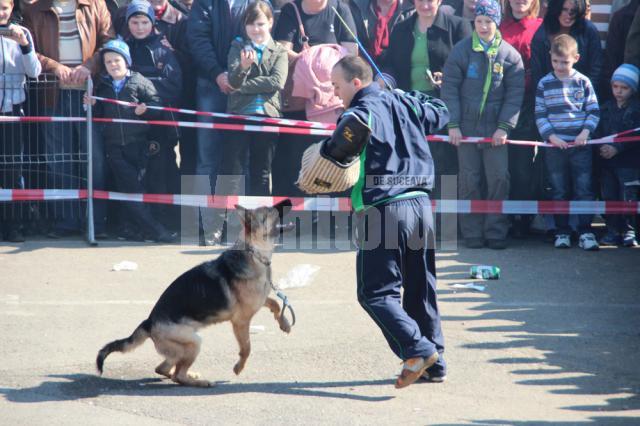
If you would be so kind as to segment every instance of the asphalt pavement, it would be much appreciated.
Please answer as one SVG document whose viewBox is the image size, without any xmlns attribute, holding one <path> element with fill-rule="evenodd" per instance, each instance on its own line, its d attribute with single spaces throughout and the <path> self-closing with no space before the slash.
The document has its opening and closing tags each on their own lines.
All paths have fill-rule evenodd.
<svg viewBox="0 0 640 426">
<path fill-rule="evenodd" d="M 324 248 L 280 248 L 273 257 L 274 279 L 286 285 L 299 285 L 285 290 L 296 311 L 298 321 L 290 335 L 282 333 L 266 308 L 253 318 L 252 353 L 241 376 L 233 375 L 238 349 L 229 324 L 218 325 L 202 330 L 203 348 L 193 368 L 216 385 L 207 389 L 185 388 L 157 376 L 153 370 L 160 360 L 150 340 L 131 354 L 113 354 L 106 360 L 104 376 L 97 376 L 94 361 L 99 347 L 112 340 L 128 336 L 146 315 L 165 287 L 181 272 L 218 254 L 221 249 L 207 249 L 193 245 L 164 245 L 105 242 L 94 248 L 79 240 L 46 240 L 0 245 L 0 423 L 8 425 L 103 425 L 360 424 L 454 425 L 605 424 L 640 424 L 640 249 L 611 248 L 588 253 L 575 248 L 559 251 L 538 239 L 530 239 L 500 251 L 454 248 L 437 252 L 438 292 L 446 342 L 446 357 L 450 370 L 444 384 L 418 383 L 400 391 L 392 386 L 401 366 L 384 341 L 380 331 L 360 307 L 355 296 L 355 252 L 345 244 L 320 243 Z M 469 279 L 469 266 L 479 264 L 500 266 L 502 273 L 500 280 L 485 281 Z M 124 260 L 137 263 L 136 271 L 112 271 L 114 265 Z M 471 283 L 484 286 L 483 290 L 455 287 Z"/>
</svg>

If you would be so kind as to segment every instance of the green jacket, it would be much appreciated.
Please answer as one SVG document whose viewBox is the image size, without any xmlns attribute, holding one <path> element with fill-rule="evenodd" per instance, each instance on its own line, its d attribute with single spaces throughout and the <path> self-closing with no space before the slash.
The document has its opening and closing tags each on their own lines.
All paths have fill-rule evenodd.
<svg viewBox="0 0 640 426">
<path fill-rule="evenodd" d="M 256 61 L 248 70 L 243 70 L 240 65 L 240 53 L 246 44 L 251 42 L 238 37 L 232 43 L 228 58 L 228 74 L 229 84 L 236 89 L 228 96 L 228 113 L 240 113 L 255 100 L 257 95 L 261 95 L 264 100 L 264 109 L 267 116 L 276 117 L 281 116 L 281 93 L 284 88 L 288 72 L 288 61 L 286 49 L 272 40 L 265 47 L 260 64 Z"/>
</svg>

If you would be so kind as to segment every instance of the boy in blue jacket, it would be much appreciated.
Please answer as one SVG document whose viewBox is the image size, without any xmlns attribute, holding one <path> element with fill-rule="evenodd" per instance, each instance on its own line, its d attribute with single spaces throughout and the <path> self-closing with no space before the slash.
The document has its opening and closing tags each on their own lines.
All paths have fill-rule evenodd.
<svg viewBox="0 0 640 426">
<path fill-rule="evenodd" d="M 640 178 L 640 144 L 632 142 L 598 145 L 597 154 L 600 158 L 600 172 L 601 194 L 604 201 L 638 201 L 638 187 L 625 185 Z M 611 79 L 611 88 L 613 97 L 602 106 L 600 124 L 597 130 L 598 137 L 602 137 L 623 131 L 640 127 L 640 101 L 637 97 L 640 70 L 632 64 L 622 64 L 614 73 Z M 636 236 L 631 215 L 608 215 L 605 218 L 608 233 L 599 242 L 603 245 L 618 245 L 622 244 L 627 247 L 637 246 Z"/>
</svg>

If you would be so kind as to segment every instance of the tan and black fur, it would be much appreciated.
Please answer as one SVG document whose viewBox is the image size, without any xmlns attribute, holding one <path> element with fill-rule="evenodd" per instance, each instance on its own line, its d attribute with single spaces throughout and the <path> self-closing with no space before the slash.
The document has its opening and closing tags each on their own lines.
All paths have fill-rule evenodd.
<svg viewBox="0 0 640 426">
<path fill-rule="evenodd" d="M 291 229 L 292 225 L 282 226 L 279 219 L 284 215 L 283 210 L 291 206 L 291 202 L 286 200 L 273 207 L 261 207 L 252 211 L 236 205 L 243 225 L 243 229 L 235 245 L 221 254 L 217 259 L 199 265 L 179 276 L 162 294 L 147 319 L 140 324 L 128 338 L 117 340 L 107 344 L 98 353 L 96 363 L 98 371 L 102 374 L 105 358 L 112 352 L 129 352 L 142 344 L 147 338 L 151 338 L 158 353 L 164 357 L 164 361 L 156 367 L 155 372 L 183 385 L 204 387 L 212 385 L 209 381 L 199 379 L 197 374 L 188 372 L 200 352 L 201 339 L 196 332 L 201 328 L 224 321 L 231 321 L 234 333 L 240 347 L 239 358 L 233 369 L 238 375 L 244 368 L 251 349 L 249 331 L 251 319 L 262 306 L 269 308 L 278 322 L 280 329 L 289 334 L 292 326 L 285 317 L 280 315 L 280 307 L 277 301 L 269 297 L 271 272 L 270 261 L 274 246 L 274 241 L 281 231 Z"/>
</svg>

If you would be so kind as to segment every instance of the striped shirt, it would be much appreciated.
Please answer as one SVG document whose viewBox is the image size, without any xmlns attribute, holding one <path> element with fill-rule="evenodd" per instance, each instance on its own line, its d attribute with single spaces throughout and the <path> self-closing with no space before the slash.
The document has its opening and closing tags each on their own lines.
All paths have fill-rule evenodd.
<svg viewBox="0 0 640 426">
<path fill-rule="evenodd" d="M 598 124 L 600 114 L 597 97 L 589 79 L 574 69 L 568 78 L 557 78 L 553 72 L 548 74 L 540 80 L 537 87 L 535 105 L 535 114 L 536 124 L 543 140 L 548 140 L 553 133 L 564 141 L 572 142 L 583 129 L 588 129 L 592 135 Z"/>
<path fill-rule="evenodd" d="M 82 63 L 82 48 L 80 36 L 76 19 L 76 14 L 77 4 L 76 0 L 54 0 L 53 6 L 59 18 L 59 62 L 68 66 L 74 66 Z"/>
</svg>

